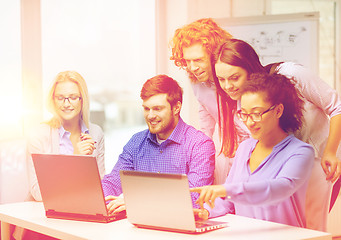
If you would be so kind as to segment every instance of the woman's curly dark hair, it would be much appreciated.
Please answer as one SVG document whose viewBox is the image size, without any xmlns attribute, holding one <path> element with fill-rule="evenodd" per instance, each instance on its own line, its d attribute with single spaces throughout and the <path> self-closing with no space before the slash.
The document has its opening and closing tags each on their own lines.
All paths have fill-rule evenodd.
<svg viewBox="0 0 341 240">
<path fill-rule="evenodd" d="M 303 120 L 304 102 L 301 95 L 296 88 L 294 80 L 290 79 L 283 75 L 276 73 L 271 74 L 265 73 L 254 73 L 249 76 L 249 80 L 243 89 L 242 94 L 249 92 L 253 93 L 260 92 L 264 92 L 266 96 L 265 100 L 269 102 L 273 105 L 283 104 L 284 110 L 282 115 L 279 120 L 280 127 L 286 132 L 294 132 L 300 129 L 302 125 Z"/>
</svg>

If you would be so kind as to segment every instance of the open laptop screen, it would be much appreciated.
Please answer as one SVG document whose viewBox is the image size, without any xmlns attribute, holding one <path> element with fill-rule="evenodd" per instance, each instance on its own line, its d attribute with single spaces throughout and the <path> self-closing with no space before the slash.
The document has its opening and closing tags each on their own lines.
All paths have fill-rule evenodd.
<svg viewBox="0 0 341 240">
<path fill-rule="evenodd" d="M 43 154 L 32 154 L 33 161 L 39 185 L 45 209 L 48 217 L 52 217 L 70 219 L 94 221 L 98 218 L 102 222 L 103 218 L 108 216 L 101 184 L 101 181 L 95 157 L 83 155 L 65 155 Z"/>
<path fill-rule="evenodd" d="M 120 171 L 122 187 L 125 201 L 128 220 L 133 224 L 139 227 L 144 227 L 156 229 L 176 231 L 187 232 L 197 232 L 196 224 L 193 209 L 192 201 L 190 193 L 187 175 L 181 174 L 169 174 L 129 171 Z M 210 230 L 226 226 L 226 223 L 219 222 L 218 226 L 214 221 L 215 226 L 210 225 Z"/>
</svg>

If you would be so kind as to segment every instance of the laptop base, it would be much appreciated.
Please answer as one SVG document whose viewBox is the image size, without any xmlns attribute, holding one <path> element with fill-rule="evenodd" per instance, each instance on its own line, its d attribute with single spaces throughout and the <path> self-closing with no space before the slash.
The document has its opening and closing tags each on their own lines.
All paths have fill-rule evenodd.
<svg viewBox="0 0 341 240">
<path fill-rule="evenodd" d="M 164 227 L 159 227 L 147 225 L 139 224 L 132 224 L 135 226 L 139 228 L 149 229 L 154 230 L 167 231 L 180 233 L 191 234 L 199 234 L 211 231 L 222 228 L 228 227 L 228 225 L 226 222 L 222 222 L 212 221 L 209 220 L 207 221 L 198 222 L 200 226 L 193 230 L 181 229 L 168 228 Z"/>
<path fill-rule="evenodd" d="M 50 210 L 46 211 L 46 217 L 50 218 L 59 219 L 70 220 L 83 221 L 92 222 L 107 223 L 119 220 L 126 218 L 126 213 L 127 212 L 123 211 L 114 215 L 106 216 L 105 216 L 101 214 L 91 215 L 83 214 L 71 213 L 61 212 L 57 212 L 53 210 Z"/>
</svg>

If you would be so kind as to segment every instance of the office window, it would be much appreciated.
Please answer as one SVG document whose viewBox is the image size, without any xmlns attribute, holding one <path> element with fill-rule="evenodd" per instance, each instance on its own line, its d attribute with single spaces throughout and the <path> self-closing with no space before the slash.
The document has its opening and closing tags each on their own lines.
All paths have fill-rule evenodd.
<svg viewBox="0 0 341 240">
<path fill-rule="evenodd" d="M 21 68 L 21 57 L 20 12 L 20 0 L 5 1 L 1 0 L 0 3 L 0 29 L 1 33 L 0 44 L 0 71 L 1 75 L 0 84 L 0 107 L 1 111 L 0 124 L 0 140 L 11 139 L 22 135 L 23 121 L 22 99 Z"/>
<path fill-rule="evenodd" d="M 91 121 L 101 126 L 105 132 L 106 148 L 106 168 L 109 172 L 115 163 L 124 145 L 135 132 L 145 128 L 139 94 L 143 83 L 149 78 L 155 75 L 156 70 L 155 49 L 155 0 L 126 0 L 122 1 L 100 0 L 61 0 L 55 1 L 41 0 L 42 47 L 43 75 L 43 87 L 45 96 L 50 83 L 59 71 L 75 70 L 83 76 L 87 83 L 90 96 Z M 50 116 L 45 112 L 46 117 Z"/>
<path fill-rule="evenodd" d="M 317 0 L 289 0 L 271 0 L 271 14 L 280 14 L 302 12 L 319 12 L 320 16 L 319 27 L 319 74 L 321 78 L 325 81 L 332 87 L 336 88 L 335 65 L 335 18 L 336 20 L 335 11 L 335 1 Z"/>
</svg>

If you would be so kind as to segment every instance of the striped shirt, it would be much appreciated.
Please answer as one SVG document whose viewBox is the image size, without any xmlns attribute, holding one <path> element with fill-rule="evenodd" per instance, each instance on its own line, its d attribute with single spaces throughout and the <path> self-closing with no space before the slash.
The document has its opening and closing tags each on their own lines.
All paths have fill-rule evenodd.
<svg viewBox="0 0 341 240">
<path fill-rule="evenodd" d="M 71 134 L 70 132 L 65 130 L 62 124 L 58 130 L 60 139 L 59 145 L 60 149 L 60 154 L 71 155 L 75 154 L 74 153 L 74 148 L 73 146 L 70 138 Z M 85 122 L 82 122 L 81 127 L 81 132 L 84 133 L 89 134 L 89 130 L 84 123 Z"/>
<path fill-rule="evenodd" d="M 187 174 L 190 187 L 195 187 L 213 184 L 213 177 L 215 162 L 215 147 L 213 141 L 202 132 L 188 125 L 180 118 L 177 125 L 168 139 L 160 144 L 157 141 L 155 134 L 151 134 L 148 129 L 135 134 L 124 147 L 123 151 L 120 155 L 118 160 L 111 173 L 105 175 L 102 181 L 102 185 L 105 196 L 111 195 L 116 196 L 120 195 L 122 191 L 119 173 L 120 170 L 129 170 L 166 173 Z M 192 193 L 192 197 L 193 205 L 198 196 L 198 193 Z"/>
</svg>

